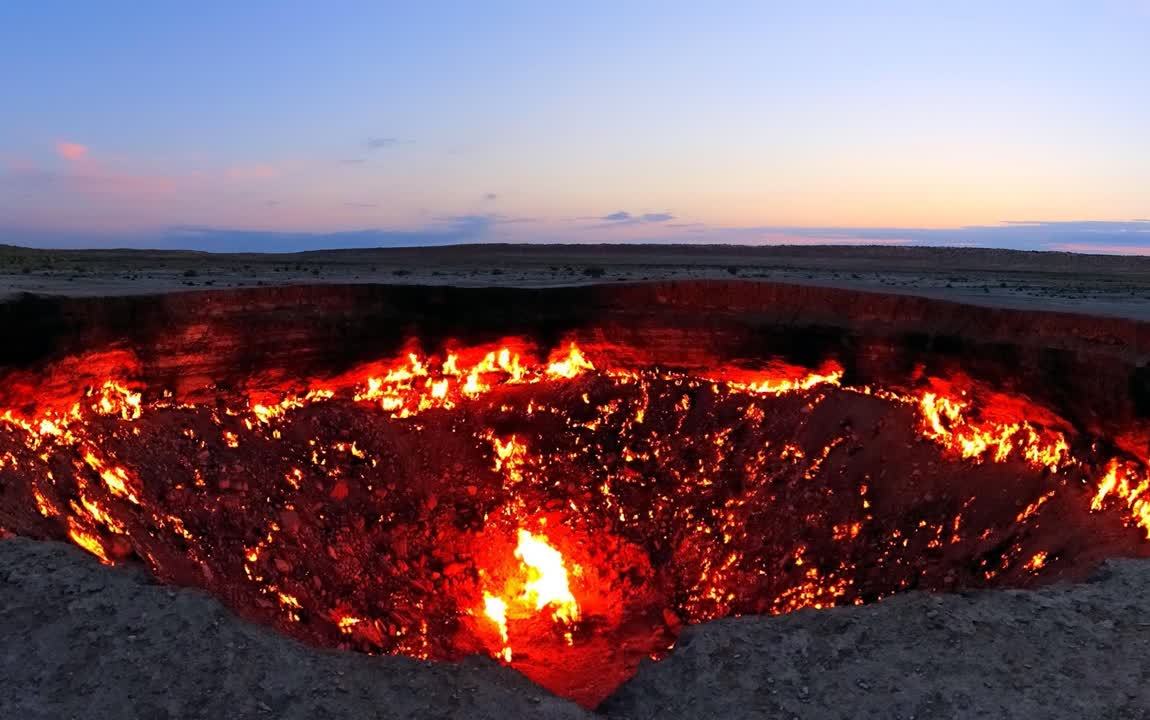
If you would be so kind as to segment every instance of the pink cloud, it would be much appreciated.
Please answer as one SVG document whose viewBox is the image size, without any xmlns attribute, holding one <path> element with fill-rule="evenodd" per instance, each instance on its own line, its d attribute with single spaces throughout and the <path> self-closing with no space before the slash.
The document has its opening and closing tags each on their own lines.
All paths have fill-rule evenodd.
<svg viewBox="0 0 1150 720">
<path fill-rule="evenodd" d="M 890 246 L 898 246 L 911 244 L 909 240 L 900 238 L 855 238 L 847 237 L 793 234 L 788 232 L 767 232 L 758 237 L 748 240 L 756 244 L 804 246 L 871 246 L 875 245 Z"/>
<path fill-rule="evenodd" d="M 88 149 L 85 145 L 65 140 L 61 140 L 56 142 L 55 148 L 58 155 L 62 158 L 69 161 L 78 161 L 84 159 L 88 154 Z"/>
<path fill-rule="evenodd" d="M 234 166 L 226 170 L 226 175 L 229 179 L 238 180 L 253 180 L 268 179 L 276 177 L 280 174 L 279 169 L 271 165 L 259 163 L 261 164 L 244 165 Z"/>
<path fill-rule="evenodd" d="M 92 172 L 85 172 L 67 175 L 63 178 L 68 188 L 85 194 L 96 195 L 146 196 L 168 194 L 176 190 L 177 183 L 174 178 L 160 175 L 145 175 L 102 169 L 98 169 Z"/>
<path fill-rule="evenodd" d="M 106 158 L 93 156 L 86 145 L 65 140 L 60 140 L 55 143 L 56 154 L 67 162 L 66 166 L 59 170 L 39 167 L 29 161 L 18 158 L 5 161 L 11 180 L 25 187 L 33 187 L 45 191 L 59 191 L 77 193 L 92 196 L 150 196 L 173 193 L 177 188 L 179 177 L 149 172 L 139 172 L 122 162 L 109 162 Z"/>
</svg>

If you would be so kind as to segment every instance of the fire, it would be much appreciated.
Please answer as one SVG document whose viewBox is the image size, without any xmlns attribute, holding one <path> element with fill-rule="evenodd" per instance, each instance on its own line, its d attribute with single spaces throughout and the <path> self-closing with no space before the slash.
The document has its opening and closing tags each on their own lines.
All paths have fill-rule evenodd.
<svg viewBox="0 0 1150 720">
<path fill-rule="evenodd" d="M 1040 551 L 1032 556 L 1025 566 L 1029 570 L 1036 572 L 1044 567 L 1047 561 L 1048 553 L 1045 551 Z"/>
<path fill-rule="evenodd" d="M 72 518 L 68 518 L 68 536 L 79 546 L 95 556 L 104 564 L 111 564 L 109 557 L 100 540 L 81 526 L 79 522 Z"/>
<path fill-rule="evenodd" d="M 1096 511 L 1101 510 L 1107 497 L 1111 495 L 1124 502 L 1133 521 L 1146 532 L 1147 539 L 1150 539 L 1150 469 L 1142 468 L 1140 473 L 1138 468 L 1132 463 L 1121 463 L 1116 459 L 1112 459 L 1108 465 L 1106 473 L 1099 482 L 1097 491 L 1091 503 L 1091 509 Z"/>
<path fill-rule="evenodd" d="M 502 647 L 498 654 L 505 662 L 512 662 L 512 651 L 510 647 L 507 623 L 507 604 L 504 600 L 485 591 L 484 596 L 484 613 L 497 627 L 499 631 Z"/>
<path fill-rule="evenodd" d="M 39 537 L 66 538 L 107 563 L 135 554 L 165 580 L 204 586 L 236 606 L 313 643 L 448 660 L 481 646 L 508 664 L 517 656 L 523 666 L 587 657 L 640 616 L 666 622 L 665 647 L 682 625 L 738 614 L 777 613 L 855 603 L 914 587 L 953 588 L 919 558 L 962 558 L 958 583 L 1034 582 L 1059 577 L 1072 566 L 1074 549 L 1051 540 L 1050 529 L 1076 508 L 1075 522 L 1125 524 L 1150 534 L 1150 476 L 1145 463 L 1022 403 L 996 405 L 985 389 L 965 381 L 914 376 L 905 387 L 856 386 L 834 361 L 812 368 L 784 364 L 689 371 L 654 365 L 613 366 L 612 355 L 565 342 L 552 354 L 511 338 L 502 343 L 429 354 L 414 350 L 390 361 L 274 394 L 224 389 L 210 400 L 184 403 L 116 377 L 101 383 L 74 405 L 27 416 L 0 408 L 0 501 L 5 527 Z M 921 471 L 990 480 L 957 494 Z M 900 517 L 891 521 L 892 492 L 916 486 L 920 478 L 931 499 L 899 497 Z M 886 466 L 886 452 L 913 459 L 914 469 Z M 1098 533 L 1098 543 L 1134 536 L 1133 532 Z"/>
<path fill-rule="evenodd" d="M 1069 447 L 1064 436 L 1057 433 L 1041 433 L 1026 421 L 1007 423 L 980 421 L 973 418 L 969 402 L 964 400 L 945 396 L 929 391 L 920 396 L 917 403 L 923 419 L 925 436 L 957 452 L 964 458 L 980 462 L 988 458 L 998 463 L 1005 462 L 1017 449 L 1030 465 L 1056 472 L 1069 460 Z"/>
<path fill-rule="evenodd" d="M 522 528 L 518 532 L 518 545 L 514 553 L 528 570 L 528 578 L 523 596 L 524 601 L 534 604 L 536 610 L 541 610 L 549 606 L 553 607 L 553 618 L 558 621 L 568 623 L 578 620 L 580 607 L 569 589 L 568 575 L 562 555 L 547 543 L 546 538 L 536 536 Z"/>
<path fill-rule="evenodd" d="M 110 379 L 105 382 L 99 390 L 93 393 L 95 400 L 92 408 L 104 415 L 119 415 L 122 419 L 129 420 L 139 419 L 142 412 L 142 397 L 141 393 L 133 391 L 115 380 Z"/>
<path fill-rule="evenodd" d="M 512 652 L 509 641 L 508 618 L 526 618 L 550 608 L 554 622 L 568 626 L 580 619 L 580 606 L 570 588 L 566 564 L 562 554 L 548 543 L 547 538 L 522 528 L 517 531 L 517 544 L 513 556 L 519 560 L 522 590 L 519 594 L 505 598 L 484 591 L 484 615 L 494 623 L 499 631 L 503 648 L 496 654 L 507 662 L 511 662 Z M 572 642 L 570 632 L 565 632 L 568 643 Z"/>
<path fill-rule="evenodd" d="M 548 366 L 546 372 L 548 376 L 555 378 L 572 379 L 584 371 L 595 369 L 593 364 L 587 360 L 575 344 L 570 344 L 567 357 L 552 361 Z"/>
</svg>

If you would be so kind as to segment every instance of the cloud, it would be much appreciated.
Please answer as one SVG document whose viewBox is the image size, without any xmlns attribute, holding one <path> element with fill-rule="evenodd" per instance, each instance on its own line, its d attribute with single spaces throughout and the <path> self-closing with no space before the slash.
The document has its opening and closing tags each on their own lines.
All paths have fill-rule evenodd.
<svg viewBox="0 0 1150 720">
<path fill-rule="evenodd" d="M 370 137 L 365 140 L 364 145 L 368 150 L 378 150 L 394 146 L 400 142 L 398 138 L 392 137 Z"/>
<path fill-rule="evenodd" d="M 65 140 L 58 140 L 55 145 L 56 152 L 62 158 L 70 162 L 74 162 L 82 160 L 88 155 L 88 147 L 82 144 Z"/>
<path fill-rule="evenodd" d="M 1028 250 L 1117 253 L 1143 255 L 1150 251 L 1150 221 L 1008 221 L 994 225 L 976 225 L 953 228 L 764 226 L 738 227 L 722 227 L 694 224 L 672 224 L 663 226 L 680 232 L 667 238 L 643 239 L 648 241 L 732 244 L 860 245 L 914 245 L 944 247 L 977 247 Z"/>
<path fill-rule="evenodd" d="M 361 202 L 352 201 L 344 203 L 346 207 L 363 209 L 366 208 L 376 208 L 380 207 L 379 203 L 373 202 Z"/>
<path fill-rule="evenodd" d="M 385 229 L 381 228 L 327 233 L 317 232 L 286 232 L 220 228 L 208 226 L 178 226 L 169 228 L 156 235 L 136 239 L 133 246 L 161 249 L 198 250 L 212 252 L 299 252 L 313 250 L 435 246 L 484 242 L 493 226 L 499 222 L 498 218 L 485 215 L 467 215 L 442 218 L 422 227 L 411 229 Z"/>
<path fill-rule="evenodd" d="M 265 163 L 257 163 L 253 164 L 233 166 L 226 169 L 224 174 L 228 179 L 235 180 L 244 181 L 268 179 L 278 177 L 280 173 L 279 169 L 272 165 Z"/>
<path fill-rule="evenodd" d="M 499 195 L 493 192 L 489 192 L 482 195 L 482 200 L 490 202 L 498 199 Z"/>
<path fill-rule="evenodd" d="M 1050 245 L 1047 249 L 1055 251 L 1086 254 L 1127 255 L 1150 256 L 1150 244 L 1143 246 L 1078 243 L 1058 243 Z"/>
<path fill-rule="evenodd" d="M 107 168 L 93 162 L 87 162 L 71 167 L 66 173 L 38 168 L 11 169 L 7 174 L 0 176 L 0 188 L 7 188 L 16 193 L 27 194 L 43 194 L 59 198 L 59 194 L 79 193 L 88 196 L 150 196 L 169 193 L 175 190 L 177 183 L 174 177 L 152 174 L 140 174 Z"/>
<path fill-rule="evenodd" d="M 650 223 L 663 223 L 675 219 L 675 216 L 668 212 L 648 213 L 637 215 L 627 211 L 620 210 L 598 218 L 593 218 L 608 224 L 602 227 L 608 227 L 622 225 Z"/>
</svg>

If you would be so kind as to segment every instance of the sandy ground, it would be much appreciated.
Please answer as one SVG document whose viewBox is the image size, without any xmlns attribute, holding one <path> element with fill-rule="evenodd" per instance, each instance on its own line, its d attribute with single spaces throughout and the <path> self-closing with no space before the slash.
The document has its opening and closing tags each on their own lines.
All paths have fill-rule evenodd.
<svg viewBox="0 0 1150 720">
<path fill-rule="evenodd" d="M 1150 258 L 943 248 L 834 247 L 472 245 L 437 248 L 326 251 L 290 254 L 214 254 L 172 251 L 44 251 L 0 246 L 0 296 L 23 292 L 72 295 L 116 295 L 302 283 L 374 283 L 538 287 L 604 282 L 739 277 L 921 295 L 978 304 L 1029 309 L 1048 309 L 1150 320 Z"/>
<path fill-rule="evenodd" d="M 1049 718 L 1144 718 L 1150 715 L 1150 561 L 1110 561 L 1092 583 L 1033 591 L 989 591 L 959 595 L 906 594 L 871 606 L 796 613 L 783 617 L 730 619 L 687 629 L 669 659 L 648 664 L 601 707 L 598 717 L 623 718 Z M 515 673 L 478 658 L 454 665 L 314 650 L 240 620 L 200 592 L 156 586 L 141 570 L 103 567 L 73 546 L 16 539 L 0 540 L 0 717 L 25 720 L 215 718 L 591 718 L 597 716 L 547 694 Z"/>
</svg>

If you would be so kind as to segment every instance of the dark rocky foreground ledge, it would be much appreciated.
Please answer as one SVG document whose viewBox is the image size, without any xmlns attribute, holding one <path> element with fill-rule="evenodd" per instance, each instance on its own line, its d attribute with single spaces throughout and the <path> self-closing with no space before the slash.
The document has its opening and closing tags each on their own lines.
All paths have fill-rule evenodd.
<svg viewBox="0 0 1150 720">
<path fill-rule="evenodd" d="M 1150 561 L 1109 561 L 1090 583 L 1031 591 L 991 591 L 941 597 L 912 593 L 866 607 L 802 612 L 783 617 L 729 619 L 686 630 L 670 659 L 647 665 L 600 709 L 613 718 L 1144 718 L 1150 715 Z M 74 547 L 14 538 L 0 542 L 0 717 L 21 719 L 242 718 L 591 718 L 596 716 L 548 694 L 508 669 L 479 658 L 455 665 L 315 650 L 238 619 L 200 592 L 156 585 L 140 570 L 103 567 Z"/>
<path fill-rule="evenodd" d="M 15 539 L 0 541 L 0 718 L 15 720 L 150 720 L 196 718 L 223 720 L 244 718 L 318 720 L 352 718 L 585 718 L 589 715 L 573 703 L 553 697 L 513 671 L 478 656 L 461 664 L 437 664 L 396 657 L 375 657 L 310 648 L 264 628 L 240 620 L 203 592 L 157 585 L 141 570 L 105 567 L 70 545 Z"/>
<path fill-rule="evenodd" d="M 1089 583 L 1049 587 L 1034 591 L 998 590 L 951 595 L 905 594 L 865 607 L 801 612 L 782 617 L 726 619 L 685 630 L 672 656 L 658 664 L 646 665 L 605 703 L 603 710 L 626 718 L 877 718 L 933 720 L 956 718 L 1150 718 L 1150 562 L 1142 560 L 1107 561 Z"/>
</svg>

